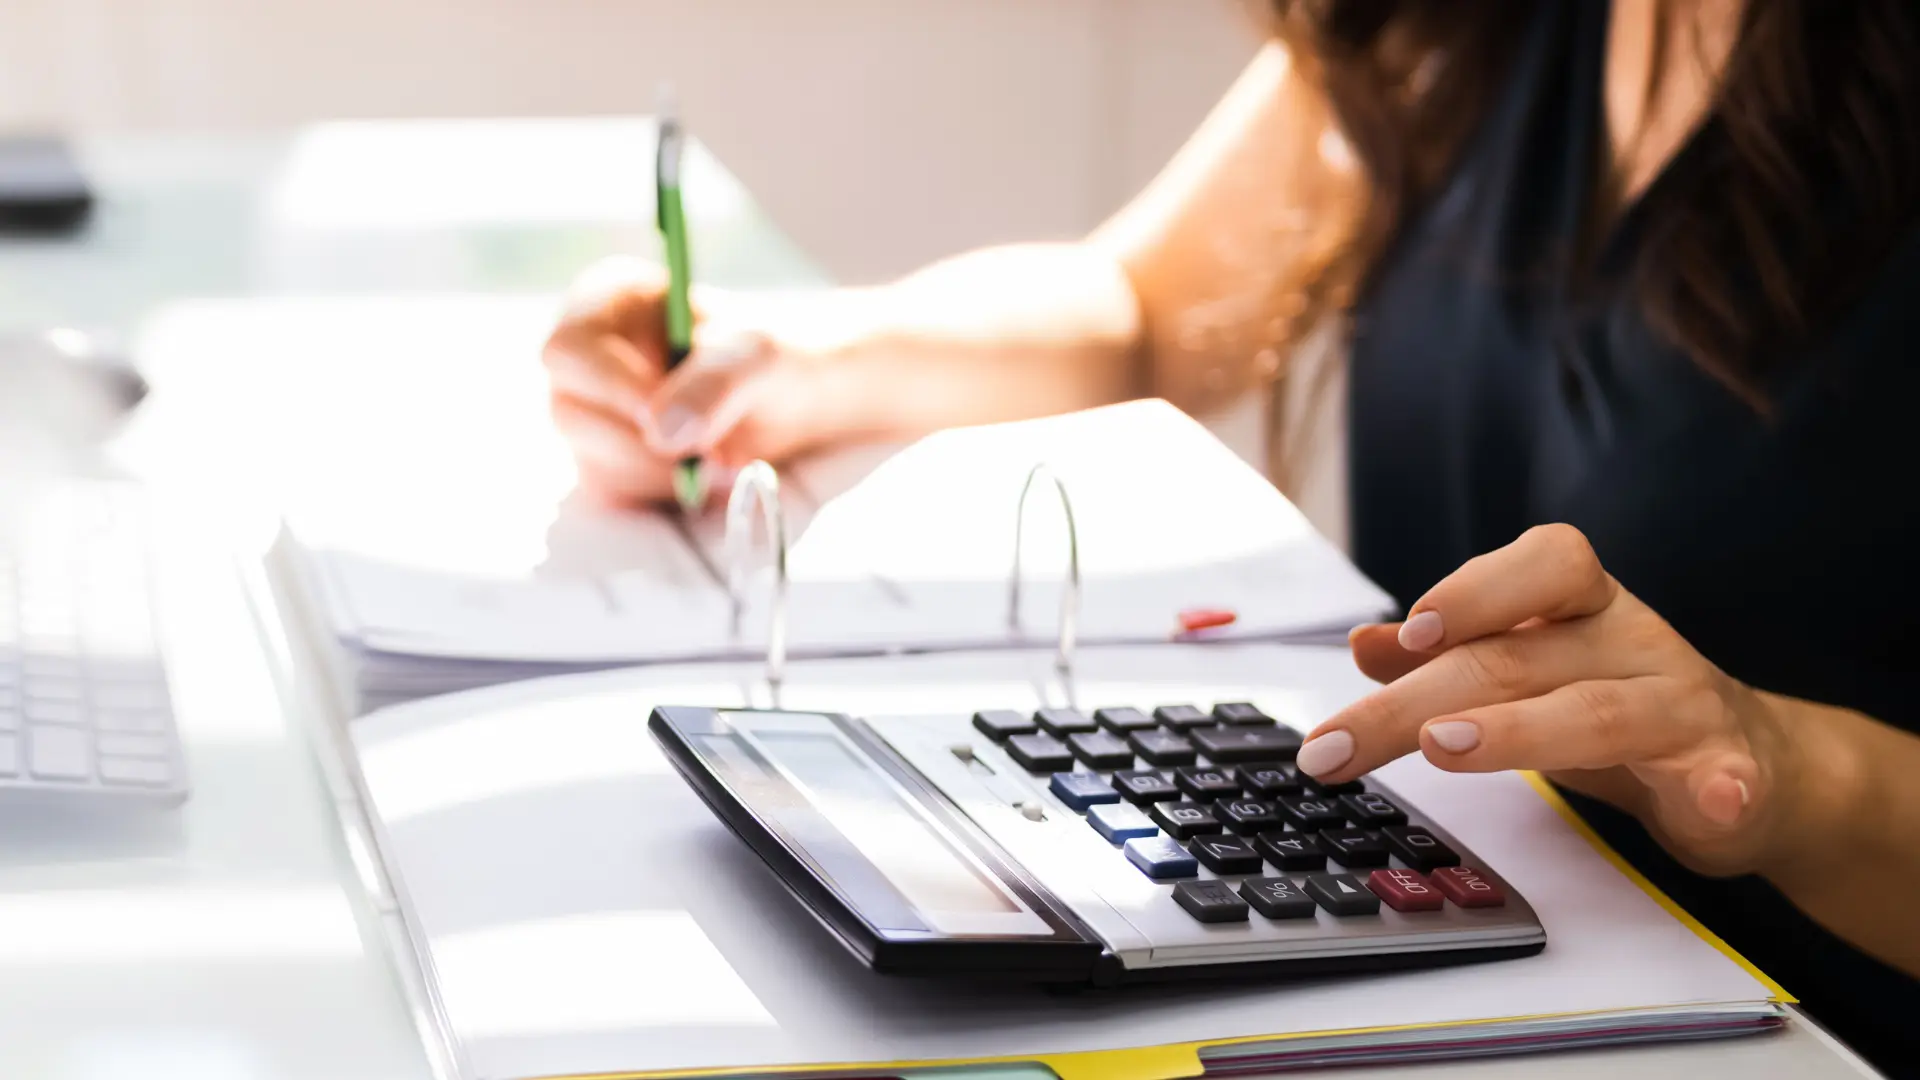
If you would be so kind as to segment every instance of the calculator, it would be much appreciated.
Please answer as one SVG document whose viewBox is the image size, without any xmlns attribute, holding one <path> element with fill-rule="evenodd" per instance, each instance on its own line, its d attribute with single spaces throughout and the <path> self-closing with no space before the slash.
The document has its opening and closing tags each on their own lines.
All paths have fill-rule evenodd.
<svg viewBox="0 0 1920 1080">
<path fill-rule="evenodd" d="M 1289 977 L 1518 957 L 1540 952 L 1547 938 L 1535 913 L 1506 879 L 1433 821 L 1374 779 L 1323 785 L 1292 767 L 1302 736 L 1249 702 L 1190 704 L 980 711 L 971 715 L 868 717 L 798 711 L 664 707 L 653 710 L 648 727 L 675 767 L 723 822 L 760 855 L 790 893 L 863 962 L 877 972 L 1103 986 L 1165 979 L 1226 976 Z"/>
</svg>

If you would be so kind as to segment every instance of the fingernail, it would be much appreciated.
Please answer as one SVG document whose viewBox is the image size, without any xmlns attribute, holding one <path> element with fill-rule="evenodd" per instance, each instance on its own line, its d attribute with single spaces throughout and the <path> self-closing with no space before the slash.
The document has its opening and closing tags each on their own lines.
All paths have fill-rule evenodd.
<svg viewBox="0 0 1920 1080">
<path fill-rule="evenodd" d="M 1354 751 L 1354 739 L 1347 730 L 1334 730 L 1306 742 L 1297 753 L 1296 764 L 1298 769 L 1316 777 L 1333 771 L 1344 765 L 1352 758 Z"/>
<path fill-rule="evenodd" d="M 1426 610 L 1413 615 L 1402 624 L 1398 634 L 1398 640 L 1401 646 L 1409 651 L 1424 652 L 1438 645 L 1444 636 L 1444 627 L 1440 614 L 1433 610 Z"/>
<path fill-rule="evenodd" d="M 1429 724 L 1426 729 L 1433 741 L 1444 750 L 1453 753 L 1464 753 L 1477 747 L 1480 743 L 1480 730 L 1477 724 L 1471 721 L 1443 721 Z"/>
<path fill-rule="evenodd" d="M 696 449 L 704 433 L 704 424 L 700 416 L 687 408 L 675 405 L 670 407 L 655 420 L 655 427 L 664 451 L 671 453 L 687 452 Z"/>
<path fill-rule="evenodd" d="M 1736 779 L 1736 783 L 1739 791 L 1741 808 L 1744 808 L 1750 804 L 1750 794 L 1748 786 L 1745 781 Z"/>
</svg>

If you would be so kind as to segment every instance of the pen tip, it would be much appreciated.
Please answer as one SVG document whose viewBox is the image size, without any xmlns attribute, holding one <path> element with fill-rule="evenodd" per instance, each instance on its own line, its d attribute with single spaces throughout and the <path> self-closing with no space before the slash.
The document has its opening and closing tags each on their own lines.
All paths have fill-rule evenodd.
<svg viewBox="0 0 1920 1080">
<path fill-rule="evenodd" d="M 659 84 L 656 93 L 656 115 L 663 122 L 673 121 L 677 115 L 677 100 L 673 85 L 669 82 L 663 81 Z"/>
</svg>

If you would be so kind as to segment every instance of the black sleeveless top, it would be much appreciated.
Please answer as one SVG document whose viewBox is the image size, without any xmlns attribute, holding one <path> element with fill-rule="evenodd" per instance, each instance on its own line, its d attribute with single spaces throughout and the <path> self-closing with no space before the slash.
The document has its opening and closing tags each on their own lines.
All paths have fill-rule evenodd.
<svg viewBox="0 0 1920 1080">
<path fill-rule="evenodd" d="M 1726 672 L 1762 689 L 1855 709 L 1908 731 L 1920 730 L 1920 574 L 1920 236 L 1907 237 L 1863 297 L 1771 388 L 1775 414 L 1764 419 L 1647 328 L 1626 288 L 1605 285 L 1609 273 L 1629 266 L 1642 222 L 1631 207 L 1575 290 L 1572 260 L 1604 148 L 1605 0 L 1545 3 L 1453 176 L 1401 230 L 1355 314 L 1350 378 L 1349 473 L 1355 560 L 1405 606 L 1470 557 L 1508 543 L 1533 524 L 1566 522 L 1582 528 L 1611 572 Z M 1815 1017 L 1890 1073 L 1913 1069 L 1893 1048 L 1915 1045 L 1920 983 L 1856 951 L 1806 918 L 1763 880 L 1699 878 L 1666 856 L 1631 819 L 1588 800 L 1574 801 L 1614 845 L 1680 903 L 1798 997 Z M 1671 170 L 1718 150 L 1710 124 L 1682 152 Z"/>
</svg>

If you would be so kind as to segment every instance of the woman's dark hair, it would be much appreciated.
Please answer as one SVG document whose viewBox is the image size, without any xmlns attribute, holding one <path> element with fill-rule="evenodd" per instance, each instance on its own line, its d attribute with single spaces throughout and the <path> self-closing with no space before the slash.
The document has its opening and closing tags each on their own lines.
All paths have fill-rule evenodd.
<svg viewBox="0 0 1920 1080">
<path fill-rule="evenodd" d="M 1920 3 L 1915 0 L 1747 0 L 1737 41 L 1723 71 L 1710 122 L 1717 128 L 1709 150 L 1661 185 L 1645 207 L 1646 239 L 1631 277 L 1650 325 L 1748 400 L 1764 407 L 1763 383 L 1794 346 L 1803 344 L 1854 297 L 1915 224 L 1920 202 Z M 1302 72 L 1320 88 L 1365 182 L 1348 239 L 1321 269 L 1328 284 L 1312 289 L 1312 300 L 1344 305 L 1365 288 L 1367 272 L 1402 220 L 1434 191 L 1504 77 L 1509 56 L 1536 11 L 1536 0 L 1272 0 L 1278 34 L 1288 43 Z"/>
</svg>

